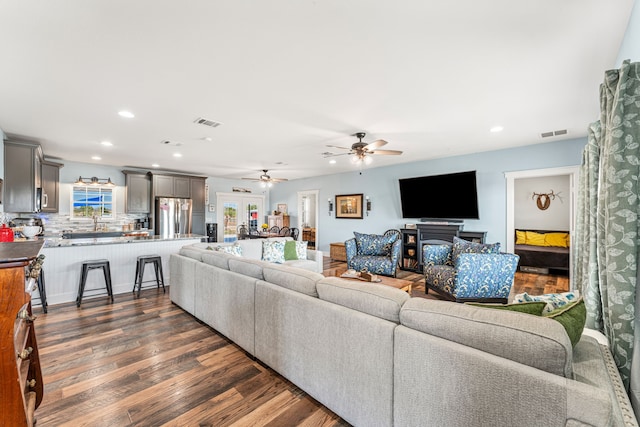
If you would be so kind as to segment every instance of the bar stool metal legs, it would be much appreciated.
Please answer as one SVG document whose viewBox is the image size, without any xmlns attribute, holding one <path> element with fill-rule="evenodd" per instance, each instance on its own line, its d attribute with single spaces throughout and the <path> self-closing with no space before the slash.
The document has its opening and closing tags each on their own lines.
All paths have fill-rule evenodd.
<svg viewBox="0 0 640 427">
<path fill-rule="evenodd" d="M 153 264 L 155 273 L 155 280 L 150 280 L 146 282 L 150 282 L 155 281 L 158 290 L 162 284 L 163 293 L 166 293 L 164 281 L 161 256 L 157 255 L 142 255 L 137 257 L 135 280 L 133 292 L 136 292 L 137 287 L 137 295 L 139 298 L 142 287 L 143 279 L 146 264 Z"/>
<path fill-rule="evenodd" d="M 98 260 L 86 261 L 82 263 L 82 268 L 76 304 L 80 308 L 85 289 L 86 281 L 89 271 L 95 269 L 102 269 L 104 276 L 107 293 L 113 303 L 114 302 L 112 287 L 110 269 L 110 264 L 108 260 L 102 259 L 104 260 Z"/>
<path fill-rule="evenodd" d="M 48 305 L 46 295 L 45 280 L 44 275 L 44 271 L 45 270 L 41 269 L 37 280 L 37 284 L 40 302 L 42 307 L 45 314 L 48 312 Z"/>
</svg>

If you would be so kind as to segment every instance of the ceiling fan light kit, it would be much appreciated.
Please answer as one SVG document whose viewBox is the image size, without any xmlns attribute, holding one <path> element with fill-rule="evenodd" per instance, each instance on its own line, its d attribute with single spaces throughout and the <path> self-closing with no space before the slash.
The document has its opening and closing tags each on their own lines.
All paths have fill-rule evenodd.
<svg viewBox="0 0 640 427">
<path fill-rule="evenodd" d="M 371 155 L 398 155 L 402 154 L 402 151 L 394 150 L 379 150 L 379 148 L 387 144 L 388 142 L 384 140 L 378 140 L 368 143 L 362 141 L 367 134 L 363 132 L 358 132 L 353 135 L 357 137 L 359 141 L 355 143 L 349 148 L 330 145 L 326 145 L 329 147 L 345 150 L 349 150 L 348 152 L 336 154 L 328 152 L 323 153 L 324 158 L 345 155 L 352 155 L 351 162 L 352 163 L 359 166 L 371 164 L 372 160 Z"/>
<path fill-rule="evenodd" d="M 268 170 L 264 169 L 266 170 L 262 170 L 263 174 L 258 178 L 243 178 L 241 179 L 259 182 L 261 187 L 263 188 L 272 187 L 273 183 L 275 183 L 287 181 L 287 179 L 281 178 L 273 178 L 271 177 L 267 174 Z"/>
</svg>

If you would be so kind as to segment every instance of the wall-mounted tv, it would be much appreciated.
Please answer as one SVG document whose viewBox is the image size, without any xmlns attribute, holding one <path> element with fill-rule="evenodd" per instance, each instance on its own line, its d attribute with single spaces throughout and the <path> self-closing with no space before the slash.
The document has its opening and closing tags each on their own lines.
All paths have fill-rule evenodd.
<svg viewBox="0 0 640 427">
<path fill-rule="evenodd" d="M 399 179 L 399 185 L 403 218 L 419 218 L 426 221 L 431 220 L 450 220 L 479 219 L 476 178 L 476 170 L 463 172 Z"/>
</svg>

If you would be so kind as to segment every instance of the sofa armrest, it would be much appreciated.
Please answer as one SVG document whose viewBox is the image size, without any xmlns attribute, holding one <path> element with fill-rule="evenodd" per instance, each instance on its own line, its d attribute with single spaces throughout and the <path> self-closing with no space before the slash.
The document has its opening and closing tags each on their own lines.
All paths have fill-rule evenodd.
<svg viewBox="0 0 640 427">
<path fill-rule="evenodd" d="M 318 250 L 307 250 L 307 259 L 315 261 L 317 265 L 316 267 L 316 271 L 320 273 L 322 273 L 324 269 L 323 252 Z"/>
<path fill-rule="evenodd" d="M 357 248 L 355 238 L 352 238 L 345 241 L 345 250 L 348 267 L 348 269 L 351 262 L 351 261 L 356 254 L 357 256 Z"/>
</svg>

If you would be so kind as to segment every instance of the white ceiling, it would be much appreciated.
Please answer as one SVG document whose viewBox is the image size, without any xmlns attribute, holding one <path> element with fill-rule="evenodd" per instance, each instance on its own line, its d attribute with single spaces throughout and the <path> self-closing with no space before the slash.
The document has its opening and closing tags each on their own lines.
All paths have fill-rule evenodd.
<svg viewBox="0 0 640 427">
<path fill-rule="evenodd" d="M 404 151 L 402 156 L 375 156 L 373 167 L 585 136 L 588 123 L 599 117 L 598 92 L 605 70 L 614 67 L 634 0 L 438 0 L 291 0 L 287 1 L 207 0 L 171 1 L 161 0 L 60 0 L 56 1 L 0 0 L 0 128 L 7 134 L 41 141 L 46 156 L 72 161 L 147 168 L 157 162 L 162 168 L 228 178 L 258 177 L 265 168 L 274 177 L 291 179 L 354 170 L 347 156 L 337 157 L 338 163 L 330 166 L 322 152 L 340 152 L 325 145 L 349 146 L 358 140 L 351 134 L 366 131 L 365 143 L 381 138 L 390 142 L 383 148 Z M 215 129 L 192 123 L 198 116 L 223 123 Z M 568 136 L 542 139 L 539 133 L 567 128 Z M 137 117 L 125 120 L 116 113 L 128 109 Z M 495 124 L 505 127 L 502 133 L 488 132 Z M 109 148 L 99 144 L 105 139 L 115 144 Z"/>
</svg>

